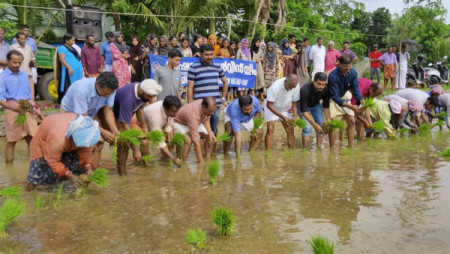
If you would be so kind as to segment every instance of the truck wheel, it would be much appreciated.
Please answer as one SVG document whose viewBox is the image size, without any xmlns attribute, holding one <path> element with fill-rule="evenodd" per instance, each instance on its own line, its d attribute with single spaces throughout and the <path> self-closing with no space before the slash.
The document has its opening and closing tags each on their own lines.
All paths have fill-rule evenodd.
<svg viewBox="0 0 450 254">
<path fill-rule="evenodd" d="M 40 98 L 49 101 L 53 101 L 57 100 L 58 96 L 57 84 L 56 80 L 54 80 L 54 72 L 50 72 L 45 74 L 39 79 L 37 88 Z"/>
</svg>

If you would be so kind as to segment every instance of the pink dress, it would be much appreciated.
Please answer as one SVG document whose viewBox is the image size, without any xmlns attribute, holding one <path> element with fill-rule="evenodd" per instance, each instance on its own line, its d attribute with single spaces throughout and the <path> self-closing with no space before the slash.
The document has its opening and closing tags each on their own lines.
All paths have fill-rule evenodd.
<svg viewBox="0 0 450 254">
<path fill-rule="evenodd" d="M 130 56 L 127 52 L 126 55 L 126 59 L 121 52 L 114 44 L 115 43 L 111 43 L 110 46 L 111 53 L 113 57 L 113 72 L 116 76 L 118 79 L 119 84 L 119 88 L 131 83 L 131 76 L 129 68 L 128 59 Z"/>
</svg>

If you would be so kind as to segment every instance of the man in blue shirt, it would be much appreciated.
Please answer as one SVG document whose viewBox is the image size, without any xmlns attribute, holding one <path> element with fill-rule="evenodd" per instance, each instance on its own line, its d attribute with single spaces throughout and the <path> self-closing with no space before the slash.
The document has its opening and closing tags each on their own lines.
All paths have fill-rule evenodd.
<svg viewBox="0 0 450 254">
<path fill-rule="evenodd" d="M 25 44 L 30 46 L 34 54 L 36 53 L 37 49 L 37 44 L 35 40 L 29 36 L 30 30 L 28 26 L 26 25 L 21 25 L 19 29 L 20 32 L 26 35 L 26 40 Z M 15 38 L 12 39 L 12 44 L 13 44 L 17 43 L 17 39 Z"/>
<path fill-rule="evenodd" d="M 109 31 L 105 33 L 105 36 L 107 40 L 102 45 L 101 50 L 101 54 L 103 57 L 105 62 L 104 67 L 104 71 L 111 72 L 112 72 L 112 70 L 113 60 L 110 48 L 110 44 L 114 41 L 114 34 L 110 31 Z"/>
<path fill-rule="evenodd" d="M 7 54 L 10 50 L 10 46 L 4 39 L 4 29 L 0 27 L 0 73 L 5 69 L 7 64 L 6 57 Z"/>
<path fill-rule="evenodd" d="M 188 89 L 187 96 L 188 104 L 198 99 L 202 99 L 206 97 L 211 96 L 216 99 L 217 107 L 216 111 L 211 117 L 210 121 L 212 130 L 216 136 L 217 134 L 217 128 L 219 120 L 220 107 L 227 97 L 228 89 L 228 81 L 223 70 L 220 66 L 213 63 L 213 55 L 214 49 L 212 45 L 208 44 L 203 44 L 200 48 L 201 57 L 199 62 L 192 64 L 188 73 Z M 222 91 L 223 93 L 221 98 L 219 87 L 218 80 L 220 78 L 223 84 Z"/>
<path fill-rule="evenodd" d="M 100 126 L 101 138 L 99 142 L 94 149 L 92 157 L 92 163 L 94 170 L 98 165 L 100 160 L 100 156 L 104 141 L 111 143 L 115 142 L 115 137 L 119 132 L 117 128 L 113 111 L 115 92 L 118 87 L 118 81 L 116 76 L 110 72 L 103 72 L 96 78 L 81 79 L 72 84 L 69 88 L 61 103 L 61 111 L 80 114 L 87 116 L 99 121 Z"/>
<path fill-rule="evenodd" d="M 358 114 L 364 109 L 350 103 L 352 96 L 356 99 L 357 105 L 363 104 L 363 98 L 359 89 L 357 73 L 352 67 L 353 58 L 350 55 L 345 53 L 339 59 L 339 66 L 331 72 L 328 77 L 328 86 L 331 98 L 330 105 L 330 115 L 332 120 L 342 117 L 347 124 L 348 146 L 352 148 L 355 131 L 355 113 Z M 334 146 L 335 142 L 335 134 L 331 132 L 330 139 L 330 147 Z"/>
<path fill-rule="evenodd" d="M 32 100 L 31 89 L 29 85 L 27 73 L 20 70 L 21 65 L 24 57 L 18 50 L 10 50 L 7 55 L 7 66 L 4 71 L 0 74 L 0 104 L 4 109 L 6 140 L 5 158 L 7 164 L 13 162 L 15 143 L 25 138 L 29 148 L 30 143 L 38 128 L 34 112 L 27 112 L 19 106 L 19 100 Z M 15 123 L 16 119 L 19 114 L 26 115 L 26 121 L 23 125 Z M 36 105 L 35 110 L 39 113 L 38 108 Z"/>
<path fill-rule="evenodd" d="M 253 132 L 254 124 L 253 117 L 261 117 L 261 113 L 262 109 L 258 99 L 254 96 L 244 95 L 230 103 L 224 113 L 223 119 L 225 126 L 225 131 L 231 136 L 235 136 L 235 147 L 237 156 L 239 156 L 241 149 L 241 129 L 245 129 L 246 131 Z M 249 150 L 252 151 L 256 150 L 262 137 L 263 131 L 260 126 L 251 136 L 250 146 Z M 224 143 L 224 154 L 228 154 L 231 144 L 231 140 Z"/>
</svg>

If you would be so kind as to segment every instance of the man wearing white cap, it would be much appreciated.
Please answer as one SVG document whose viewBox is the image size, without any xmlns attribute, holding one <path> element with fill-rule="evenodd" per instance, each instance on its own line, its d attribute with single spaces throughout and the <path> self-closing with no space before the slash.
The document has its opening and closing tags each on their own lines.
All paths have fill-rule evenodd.
<svg viewBox="0 0 450 254">
<path fill-rule="evenodd" d="M 113 110 L 119 130 L 130 129 L 133 115 L 136 114 L 140 126 L 145 133 L 149 131 L 142 106 L 147 102 L 151 101 L 155 97 L 162 91 L 162 87 L 153 79 L 147 79 L 139 83 L 137 82 L 126 85 L 117 90 L 115 98 Z M 118 146 L 117 150 L 118 164 L 118 168 L 119 174 L 126 174 L 126 162 L 128 155 L 129 147 L 125 146 Z M 149 154 L 148 147 L 148 141 L 144 140 L 142 143 L 142 150 L 137 146 L 133 146 L 133 156 L 136 161 L 142 161 L 142 156 Z"/>
</svg>

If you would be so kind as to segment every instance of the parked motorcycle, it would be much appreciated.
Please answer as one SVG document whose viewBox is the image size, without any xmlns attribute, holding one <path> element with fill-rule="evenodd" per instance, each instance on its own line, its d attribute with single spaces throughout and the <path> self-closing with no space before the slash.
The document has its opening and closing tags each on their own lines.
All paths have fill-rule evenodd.
<svg viewBox="0 0 450 254">
<path fill-rule="evenodd" d="M 422 62 L 426 59 L 425 58 L 421 53 L 417 57 L 417 61 L 413 63 L 408 67 L 407 74 L 407 86 L 409 87 L 413 87 L 417 85 L 419 85 L 423 88 L 425 86 L 424 81 L 424 70 L 421 66 Z"/>
<path fill-rule="evenodd" d="M 436 63 L 436 68 L 439 72 L 440 73 L 441 83 L 446 84 L 448 84 L 449 74 L 449 70 L 447 66 L 446 65 L 448 58 L 446 55 L 443 59 L 443 61 L 439 62 Z"/>
</svg>

